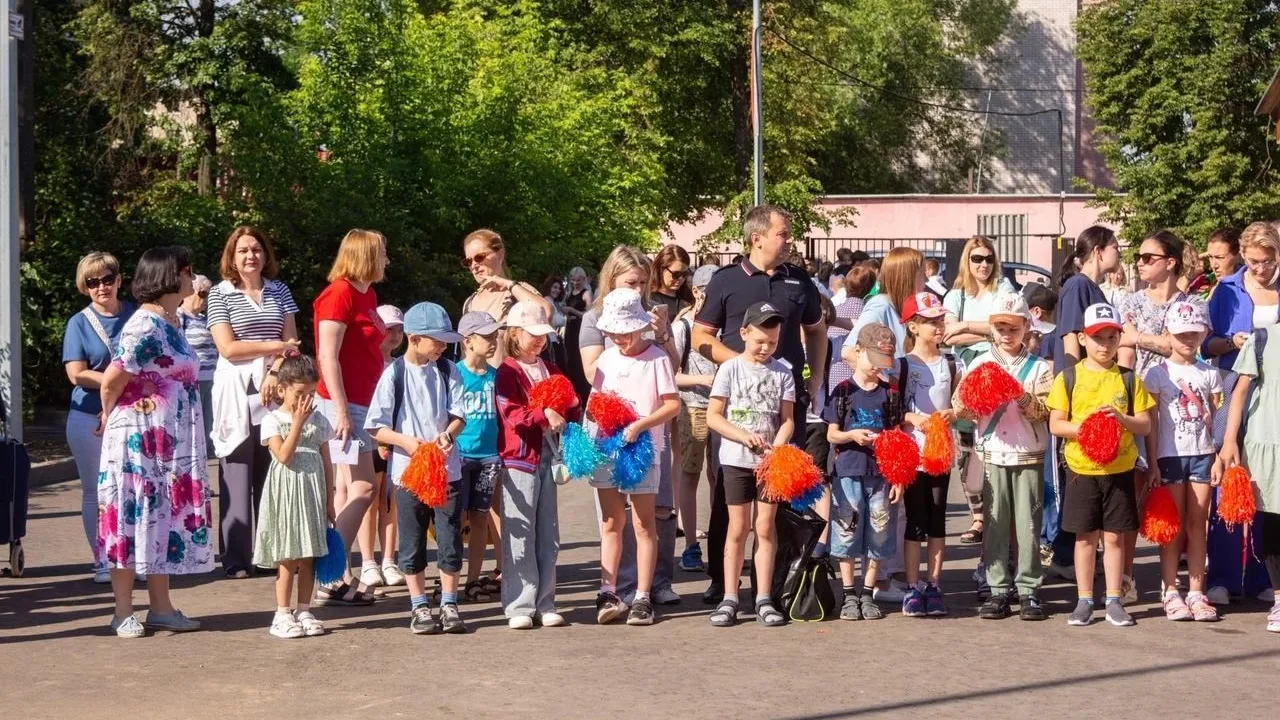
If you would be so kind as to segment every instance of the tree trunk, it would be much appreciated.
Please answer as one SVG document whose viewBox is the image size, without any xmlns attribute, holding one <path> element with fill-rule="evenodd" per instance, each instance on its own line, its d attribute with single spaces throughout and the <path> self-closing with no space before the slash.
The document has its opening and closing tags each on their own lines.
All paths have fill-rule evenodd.
<svg viewBox="0 0 1280 720">
<path fill-rule="evenodd" d="M 197 126 L 201 136 L 201 152 L 199 162 L 197 186 L 199 194 L 203 196 L 213 195 L 216 191 L 217 181 L 217 130 L 208 96 L 209 92 L 208 85 L 195 88 L 196 96 L 194 100 L 197 116 Z M 215 0 L 200 0 L 197 23 L 197 33 L 200 38 L 208 38 L 213 35 L 215 23 Z"/>
<path fill-rule="evenodd" d="M 732 16 L 739 21 L 744 30 L 740 34 L 741 42 L 736 45 L 730 63 L 730 72 L 733 136 L 735 190 L 741 192 L 749 188 L 752 182 L 752 164 L 754 149 L 751 118 L 750 50 L 751 36 L 750 26 L 751 8 L 747 0 L 728 0 L 728 7 Z"/>
</svg>

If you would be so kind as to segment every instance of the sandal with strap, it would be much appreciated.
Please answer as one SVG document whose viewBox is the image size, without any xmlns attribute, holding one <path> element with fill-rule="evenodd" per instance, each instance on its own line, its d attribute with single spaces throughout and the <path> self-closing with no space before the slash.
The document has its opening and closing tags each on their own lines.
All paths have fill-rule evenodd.
<svg viewBox="0 0 1280 720">
<path fill-rule="evenodd" d="M 971 527 L 959 536 L 959 542 L 962 544 L 979 544 L 983 542 L 983 529 L 978 527 L 979 522 L 974 522 Z"/>
<path fill-rule="evenodd" d="M 317 591 L 317 596 L 314 604 L 318 606 L 369 606 L 374 604 L 374 596 L 358 589 L 345 582 L 340 582 L 336 587 L 320 586 Z"/>
<path fill-rule="evenodd" d="M 490 593 L 486 591 L 479 579 L 475 579 L 466 583 L 464 590 L 464 598 L 469 602 L 488 602 L 491 598 Z"/>
<path fill-rule="evenodd" d="M 501 571 L 497 571 L 488 575 L 483 575 L 478 581 L 483 590 L 491 595 L 501 592 L 502 575 Z"/>
<path fill-rule="evenodd" d="M 778 627 L 786 624 L 786 619 L 781 612 L 777 610 L 770 600 L 762 600 L 756 604 L 756 611 L 757 621 L 761 624 L 767 627 Z"/>
<path fill-rule="evenodd" d="M 737 603 L 730 600 L 722 600 L 715 610 L 711 613 L 709 617 L 711 625 L 717 627 L 729 627 L 735 625 L 739 607 Z"/>
</svg>

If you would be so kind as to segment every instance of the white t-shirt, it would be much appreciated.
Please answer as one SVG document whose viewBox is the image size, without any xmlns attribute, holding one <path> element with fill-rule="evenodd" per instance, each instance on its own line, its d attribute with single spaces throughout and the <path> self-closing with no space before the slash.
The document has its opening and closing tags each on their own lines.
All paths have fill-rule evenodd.
<svg viewBox="0 0 1280 720">
<path fill-rule="evenodd" d="M 670 359 L 664 350 L 651 343 L 646 349 L 634 356 L 623 355 L 616 347 L 610 347 L 602 353 L 597 361 L 593 387 L 598 390 L 614 393 L 631 402 L 640 418 L 644 418 L 656 412 L 662 404 L 662 396 L 678 394 Z M 664 426 L 660 425 L 650 429 L 655 449 L 660 452 L 664 446 Z"/>
<path fill-rule="evenodd" d="M 948 316 L 960 321 L 975 322 L 988 320 L 996 295 L 1003 292 L 1015 292 L 1011 283 L 1006 277 L 1002 276 L 997 282 L 994 291 L 987 291 L 977 298 L 967 295 L 963 288 L 955 288 L 947 292 L 943 299 L 943 304 L 947 311 Z M 991 345 L 990 341 L 982 340 L 966 346 L 976 353 L 990 351 Z"/>
<path fill-rule="evenodd" d="M 1203 362 L 1186 365 L 1169 362 L 1165 360 L 1152 366 L 1142 380 L 1148 391 L 1156 399 L 1159 416 L 1157 452 L 1159 458 L 1200 456 L 1217 452 L 1213 437 L 1213 414 L 1212 399 L 1222 393 L 1221 375 L 1217 369 Z"/>
<path fill-rule="evenodd" d="M 780 410 L 783 401 L 795 402 L 795 385 L 792 373 L 788 366 L 774 358 L 762 365 L 749 362 L 738 355 L 719 367 L 711 391 L 711 398 L 725 398 L 725 417 L 735 426 L 760 435 L 772 444 L 780 423 Z M 739 468 L 755 468 L 760 458 L 742 444 L 723 438 L 720 444 L 719 456 L 721 464 Z"/>
<path fill-rule="evenodd" d="M 950 370 L 946 356 L 940 356 L 932 362 L 927 362 L 912 353 L 906 356 L 907 366 L 907 377 L 902 379 L 907 411 L 927 415 L 939 410 L 950 408 L 952 393 Z M 924 440 L 923 429 L 917 427 L 911 431 L 918 446 L 923 450 Z"/>
</svg>

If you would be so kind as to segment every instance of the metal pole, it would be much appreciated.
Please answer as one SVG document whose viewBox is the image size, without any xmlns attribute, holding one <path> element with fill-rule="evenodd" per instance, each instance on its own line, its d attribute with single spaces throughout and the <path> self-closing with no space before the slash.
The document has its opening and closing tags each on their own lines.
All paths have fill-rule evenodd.
<svg viewBox="0 0 1280 720">
<path fill-rule="evenodd" d="M 763 151 L 762 87 L 761 42 L 762 32 L 761 9 L 761 0 L 753 0 L 752 49 L 752 89 L 754 164 L 754 205 L 764 204 Z"/>
<path fill-rule="evenodd" d="M 0 270 L 3 274 L 5 287 L 0 305 L 0 392 L 7 392 L 5 405 L 9 412 L 7 429 L 11 437 L 22 440 L 22 391 L 19 275 L 20 244 L 18 222 L 19 195 L 17 78 L 18 38 L 25 27 L 16 11 L 15 0 L 0 0 L 0 116 Z"/>
</svg>

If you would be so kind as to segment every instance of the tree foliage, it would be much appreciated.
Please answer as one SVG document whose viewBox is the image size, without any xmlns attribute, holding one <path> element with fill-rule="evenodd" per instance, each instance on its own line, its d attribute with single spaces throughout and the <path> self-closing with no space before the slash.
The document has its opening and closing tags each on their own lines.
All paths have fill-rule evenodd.
<svg viewBox="0 0 1280 720">
<path fill-rule="evenodd" d="M 1280 189 L 1272 164 L 1274 146 L 1269 119 L 1253 115 L 1253 109 L 1277 67 L 1277 44 L 1280 39 L 1280 14 L 1274 2 L 1259 0 L 1158 0 L 1112 0 L 1087 7 L 1078 19 L 1079 53 L 1086 69 L 1088 103 L 1098 123 L 1099 147 L 1124 194 L 1099 190 L 1110 220 L 1124 223 L 1124 233 L 1132 240 L 1161 227 L 1171 228 L 1200 244 L 1216 227 L 1280 218 Z"/>
</svg>

